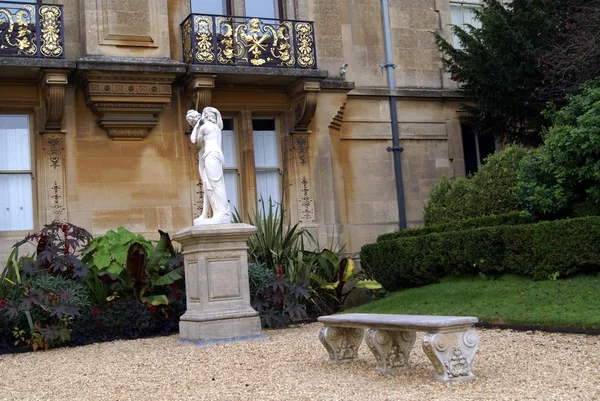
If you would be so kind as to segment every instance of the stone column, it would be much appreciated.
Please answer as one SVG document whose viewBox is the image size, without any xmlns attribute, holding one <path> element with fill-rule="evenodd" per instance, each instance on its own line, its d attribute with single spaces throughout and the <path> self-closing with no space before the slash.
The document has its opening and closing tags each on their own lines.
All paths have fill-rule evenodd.
<svg viewBox="0 0 600 401">
<path fill-rule="evenodd" d="M 180 321 L 180 340 L 202 344 L 225 341 L 235 341 L 266 338 L 262 333 L 259 315 L 250 305 L 246 240 L 257 231 L 256 227 L 245 224 L 221 224 L 219 225 L 195 226 L 184 229 L 174 234 L 173 239 L 182 244 L 185 263 L 185 273 L 187 300 L 187 309 Z"/>
</svg>

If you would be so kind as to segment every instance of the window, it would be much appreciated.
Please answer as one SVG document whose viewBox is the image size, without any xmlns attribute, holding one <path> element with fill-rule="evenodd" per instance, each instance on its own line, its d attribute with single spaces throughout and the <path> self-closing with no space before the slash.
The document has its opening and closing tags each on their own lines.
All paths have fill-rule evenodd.
<svg viewBox="0 0 600 401">
<path fill-rule="evenodd" d="M 450 5 L 451 19 L 451 23 L 462 28 L 468 32 L 469 30 L 467 26 L 468 24 L 476 28 L 481 28 L 481 22 L 475 19 L 474 10 L 482 6 L 482 0 L 463 0 L 461 1 L 451 1 Z M 457 37 L 453 35 L 453 44 L 455 48 L 461 48 L 460 44 Z"/>
<path fill-rule="evenodd" d="M 33 195 L 32 172 L 29 120 L 28 115 L 0 115 L 0 195 L 0 231 L 9 231 L 30 230 L 34 229 L 33 218 Z"/>
<path fill-rule="evenodd" d="M 461 124 L 463 145 L 466 175 L 476 173 L 486 157 L 495 152 L 497 145 L 495 139 L 491 137 L 478 135 L 474 133 L 472 127 L 468 124 Z"/>
<path fill-rule="evenodd" d="M 226 0 L 191 0 L 191 12 L 194 13 L 208 14 L 223 15 L 229 15 L 230 11 L 229 2 Z"/>
<path fill-rule="evenodd" d="M 224 127 L 222 131 L 222 147 L 225 161 L 224 166 L 224 176 L 226 191 L 231 212 L 235 212 L 236 210 L 241 213 L 239 202 L 239 176 L 236 141 L 234 127 L 234 122 L 232 118 L 223 118 Z"/>
<path fill-rule="evenodd" d="M 245 0 L 245 12 L 246 16 L 251 17 L 255 17 L 276 19 L 280 18 L 282 7 L 281 0 Z"/>
<path fill-rule="evenodd" d="M 280 169 L 278 145 L 275 119 L 271 118 L 253 118 L 252 122 L 256 177 L 257 193 L 257 200 L 263 199 L 267 203 L 269 198 L 275 203 L 281 203 L 280 184 Z"/>
</svg>

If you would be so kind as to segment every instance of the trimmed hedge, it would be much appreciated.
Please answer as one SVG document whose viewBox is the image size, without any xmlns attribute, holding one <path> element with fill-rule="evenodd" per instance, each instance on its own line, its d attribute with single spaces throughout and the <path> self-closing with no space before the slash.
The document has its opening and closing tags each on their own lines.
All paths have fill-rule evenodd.
<svg viewBox="0 0 600 401">
<path fill-rule="evenodd" d="M 377 242 L 392 240 L 399 238 L 411 237 L 443 232 L 458 231 L 477 228 L 504 225 L 514 225 L 529 224 L 533 222 L 533 217 L 517 212 L 510 212 L 510 213 L 460 220 L 442 224 L 423 227 L 413 228 L 401 231 L 383 234 L 377 238 Z"/>
<path fill-rule="evenodd" d="M 600 217 L 586 217 L 582 218 L 543 222 L 532 224 L 485 227 L 460 231 L 436 233 L 379 242 L 363 246 L 361 250 L 361 265 L 369 275 L 378 281 L 389 291 L 396 291 L 403 288 L 416 287 L 435 282 L 447 274 L 473 274 L 478 273 L 491 274 L 514 273 L 529 276 L 535 279 L 546 279 L 556 274 L 561 277 L 583 272 L 600 272 Z"/>
</svg>

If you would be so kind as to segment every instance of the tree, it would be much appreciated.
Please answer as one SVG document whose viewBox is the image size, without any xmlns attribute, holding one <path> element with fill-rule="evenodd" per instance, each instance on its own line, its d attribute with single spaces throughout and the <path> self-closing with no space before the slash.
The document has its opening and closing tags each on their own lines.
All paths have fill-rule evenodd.
<svg viewBox="0 0 600 401">
<path fill-rule="evenodd" d="M 438 34 L 436 40 L 438 47 L 444 54 L 443 63 L 453 79 L 460 82 L 467 93 L 475 99 L 474 104 L 462 105 L 462 109 L 473 116 L 472 122 L 477 133 L 504 139 L 511 143 L 538 145 L 541 141 L 540 130 L 548 124 L 542 113 L 548 101 L 562 101 L 565 95 L 575 90 L 581 81 L 598 75 L 600 51 L 598 44 L 598 34 L 600 30 L 600 0 L 514 0 L 507 5 L 498 0 L 485 0 L 486 6 L 474 12 L 481 23 L 481 29 L 468 26 L 466 31 L 455 25 L 452 29 L 461 44 L 461 48 L 455 48 Z"/>
</svg>

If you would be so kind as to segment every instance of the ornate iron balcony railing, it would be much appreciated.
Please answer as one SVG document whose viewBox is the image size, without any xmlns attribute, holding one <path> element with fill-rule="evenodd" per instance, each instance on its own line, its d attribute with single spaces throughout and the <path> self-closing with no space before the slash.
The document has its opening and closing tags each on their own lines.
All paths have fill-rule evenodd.
<svg viewBox="0 0 600 401">
<path fill-rule="evenodd" d="M 189 63 L 210 65 L 237 66 L 276 67 L 317 69 L 314 30 L 313 22 L 287 20 L 275 20 L 263 18 L 240 17 L 192 14 L 181 24 L 182 30 L 184 62 Z"/>
<path fill-rule="evenodd" d="M 48 5 L 44 4 L 3 2 L 0 0 L 0 56 L 36 57 L 53 58 L 64 58 L 64 52 L 63 5 Z"/>
</svg>

